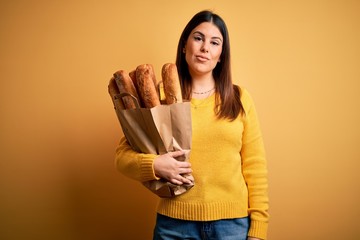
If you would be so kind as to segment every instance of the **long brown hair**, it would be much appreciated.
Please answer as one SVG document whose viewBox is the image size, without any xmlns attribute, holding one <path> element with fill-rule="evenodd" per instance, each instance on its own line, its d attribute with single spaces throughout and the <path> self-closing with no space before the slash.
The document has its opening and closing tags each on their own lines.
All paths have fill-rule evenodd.
<svg viewBox="0 0 360 240">
<path fill-rule="evenodd" d="M 212 74 L 215 80 L 215 108 L 214 110 L 217 118 L 229 119 L 231 121 L 235 120 L 239 114 L 244 114 L 244 109 L 240 99 L 241 92 L 239 87 L 233 85 L 231 76 L 230 55 L 230 45 L 228 31 L 225 23 L 221 17 L 210 11 L 205 10 L 200 12 L 193 16 L 193 17 L 186 26 L 182 33 L 178 44 L 176 61 L 184 99 L 190 100 L 192 89 L 192 81 L 183 51 L 191 31 L 200 24 L 204 22 L 210 22 L 217 26 L 221 33 L 223 38 L 222 52 L 220 57 L 220 61 L 213 70 Z"/>
</svg>

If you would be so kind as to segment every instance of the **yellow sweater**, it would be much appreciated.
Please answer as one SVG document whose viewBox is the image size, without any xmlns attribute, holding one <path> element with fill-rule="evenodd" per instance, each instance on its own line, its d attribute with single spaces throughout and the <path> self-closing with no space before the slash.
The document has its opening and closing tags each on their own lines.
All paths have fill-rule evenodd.
<svg viewBox="0 0 360 240">
<path fill-rule="evenodd" d="M 264 147 L 256 112 L 252 99 L 246 90 L 242 89 L 241 100 L 246 113 L 244 117 L 240 116 L 234 121 L 216 119 L 214 112 L 215 95 L 203 100 L 191 99 L 192 125 L 192 144 L 190 156 L 195 185 L 189 192 L 171 199 L 160 199 L 158 206 L 158 213 L 175 218 L 186 220 L 205 221 L 244 217 L 249 215 L 251 220 L 249 236 L 266 239 L 268 220 L 267 170 Z M 131 178 L 141 182 L 156 179 L 153 168 L 153 161 L 156 155 L 148 154 L 141 154 L 134 152 L 123 137 L 116 151 L 116 163 L 119 170 L 124 174 Z"/>
</svg>

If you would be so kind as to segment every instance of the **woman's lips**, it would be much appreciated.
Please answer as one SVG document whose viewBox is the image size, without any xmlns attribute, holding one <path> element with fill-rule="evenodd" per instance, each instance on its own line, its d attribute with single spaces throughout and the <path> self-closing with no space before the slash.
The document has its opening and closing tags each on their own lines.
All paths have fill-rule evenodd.
<svg viewBox="0 0 360 240">
<path fill-rule="evenodd" d="M 208 57 L 200 55 L 196 55 L 196 59 L 199 61 L 204 62 L 208 61 L 210 59 Z"/>
</svg>

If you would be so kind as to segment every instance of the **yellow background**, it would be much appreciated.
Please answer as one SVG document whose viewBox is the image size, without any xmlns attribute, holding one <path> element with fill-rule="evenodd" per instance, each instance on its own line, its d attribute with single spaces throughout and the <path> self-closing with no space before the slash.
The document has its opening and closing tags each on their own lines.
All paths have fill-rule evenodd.
<svg viewBox="0 0 360 240">
<path fill-rule="evenodd" d="M 359 199 L 360 135 L 360 2 L 355 0 L 303 1 L 213 1 L 209 0 L 155 1 L 25 1 L 15 0 L 0 2 L 0 188 L 0 238 L 4 240 L 35 239 L 68 240 L 128 239 L 143 240 L 151 238 L 155 215 L 156 197 L 138 183 L 119 174 L 114 167 L 114 151 L 122 133 L 107 92 L 107 84 L 113 72 L 120 69 L 131 70 L 141 63 L 153 63 L 159 79 L 162 64 L 174 61 L 178 39 L 184 26 L 197 11 L 210 8 L 221 15 L 227 23 L 230 32 L 233 75 L 235 82 L 247 88 L 255 100 L 264 136 L 268 159 L 271 207 L 270 240 L 295 239 L 355 239 L 360 237 L 359 219 L 360 215 Z"/>
</svg>

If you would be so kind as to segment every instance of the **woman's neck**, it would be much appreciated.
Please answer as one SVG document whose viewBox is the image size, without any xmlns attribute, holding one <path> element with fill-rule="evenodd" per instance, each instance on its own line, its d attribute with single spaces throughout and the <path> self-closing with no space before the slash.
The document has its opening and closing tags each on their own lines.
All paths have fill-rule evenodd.
<svg viewBox="0 0 360 240">
<path fill-rule="evenodd" d="M 192 91 L 195 92 L 204 92 L 214 88 L 215 86 L 215 81 L 212 75 L 208 76 L 196 76 L 192 77 Z"/>
<path fill-rule="evenodd" d="M 202 99 L 207 97 L 211 95 L 215 92 L 215 81 L 212 75 L 209 77 L 210 76 L 194 77 L 192 79 L 192 94 L 191 92 L 192 98 Z"/>
</svg>

